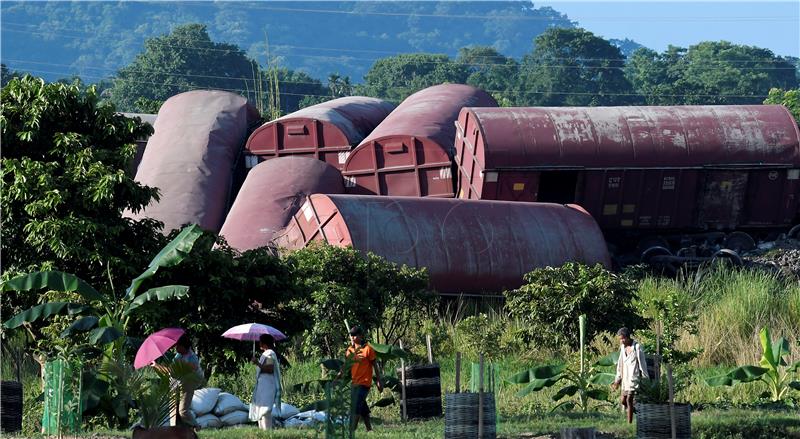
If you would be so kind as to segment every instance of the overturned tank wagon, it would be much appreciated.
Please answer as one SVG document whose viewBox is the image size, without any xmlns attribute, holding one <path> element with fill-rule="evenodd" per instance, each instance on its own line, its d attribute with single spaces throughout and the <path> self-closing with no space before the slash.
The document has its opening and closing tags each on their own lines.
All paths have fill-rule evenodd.
<svg viewBox="0 0 800 439">
<path fill-rule="evenodd" d="M 457 121 L 456 157 L 460 198 L 471 199 L 578 203 L 591 213 L 611 242 L 631 241 L 631 237 L 638 237 L 640 250 L 657 247 L 655 254 L 668 257 L 674 250 L 693 257 L 697 245 L 713 249 L 748 250 L 756 246 L 753 237 L 742 231 L 787 227 L 797 222 L 800 196 L 800 136 L 797 125 L 786 108 L 776 105 L 719 106 L 547 108 L 464 108 Z"/>
<path fill-rule="evenodd" d="M 601 263 L 609 268 L 610 261 L 603 235 L 592 217 L 579 206 L 536 203 L 495 202 L 433 198 L 339 195 L 310 195 L 286 228 L 276 239 L 277 244 L 287 249 L 298 249 L 318 240 L 336 246 L 350 246 L 364 252 L 372 252 L 396 263 L 428 268 L 431 286 L 442 294 L 491 294 L 522 285 L 524 274 L 538 267 L 559 266 L 568 261 L 577 261 L 589 264 Z"/>
<path fill-rule="evenodd" d="M 347 192 L 354 194 L 371 194 L 397 196 L 454 197 L 455 186 L 452 174 L 453 143 L 455 135 L 454 123 L 462 107 L 496 107 L 497 103 L 487 92 L 471 86 L 458 84 L 445 84 L 426 88 L 408 97 L 368 136 L 352 152 L 344 165 L 343 172 Z"/>
<path fill-rule="evenodd" d="M 256 129 L 250 136 L 245 147 L 245 159 L 247 167 L 251 168 L 261 161 L 288 155 L 312 156 L 341 170 L 352 148 L 359 144 L 376 126 L 390 114 L 395 107 L 393 103 L 370 97 L 353 96 L 335 99 L 305 108 L 267 123 Z"/>
<path fill-rule="evenodd" d="M 202 91 L 198 90 L 179 94 L 168 99 L 160 109 L 155 123 L 153 136 L 149 139 L 135 178 L 139 183 L 160 189 L 160 202 L 153 201 L 141 213 L 126 212 L 126 216 L 136 219 L 148 217 L 164 223 L 164 234 L 187 223 L 194 223 L 209 231 L 218 232 L 223 222 L 230 202 L 234 167 L 251 126 L 259 120 L 258 112 L 240 95 L 222 91 Z"/>
<path fill-rule="evenodd" d="M 287 156 L 260 163 L 249 172 L 227 216 L 220 233 L 231 247 L 240 251 L 244 251 L 270 245 L 274 234 L 284 228 L 305 201 L 308 195 L 316 193 L 327 194 L 340 194 L 344 192 L 342 175 L 335 167 L 311 157 Z"/>
</svg>

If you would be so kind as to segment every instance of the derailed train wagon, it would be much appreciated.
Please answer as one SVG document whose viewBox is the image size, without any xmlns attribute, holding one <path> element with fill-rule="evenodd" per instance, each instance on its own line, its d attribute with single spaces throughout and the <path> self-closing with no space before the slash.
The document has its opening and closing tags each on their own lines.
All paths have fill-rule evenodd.
<svg viewBox="0 0 800 439">
<path fill-rule="evenodd" d="M 453 143 L 455 135 L 454 123 L 461 108 L 466 106 L 481 107 L 496 107 L 497 103 L 487 92 L 471 86 L 458 84 L 445 84 L 426 88 L 408 97 L 368 136 L 352 152 L 344 165 L 343 172 L 347 192 L 354 194 L 371 194 L 397 196 L 454 197 L 455 186 L 452 174 Z"/>
<path fill-rule="evenodd" d="M 240 95 L 222 91 L 192 91 L 173 96 L 162 105 L 155 122 L 153 137 L 149 139 L 135 178 L 139 183 L 160 189 L 160 201 L 151 203 L 140 213 L 125 212 L 127 217 L 138 218 L 148 217 L 165 223 L 164 234 L 187 223 L 194 223 L 209 231 L 218 232 L 224 220 L 230 200 L 234 165 L 240 153 L 250 128 L 259 118 L 258 112 Z"/>
<path fill-rule="evenodd" d="M 305 108 L 264 124 L 251 134 L 245 147 L 245 160 L 248 167 L 252 167 L 260 161 L 282 156 L 295 155 L 314 157 L 341 170 L 353 147 L 357 145 L 382 121 L 391 113 L 395 105 L 377 98 L 353 96 L 335 99 Z"/>
<path fill-rule="evenodd" d="M 473 199 L 578 203 L 594 216 L 608 239 L 649 231 L 669 235 L 673 233 L 785 227 L 797 222 L 800 193 L 800 135 L 795 121 L 785 107 L 774 105 L 743 106 L 610 107 L 574 108 L 466 108 L 461 111 L 457 124 L 456 154 L 460 198 Z M 724 233 L 713 233 L 716 238 L 725 240 L 723 247 L 738 249 L 752 248 L 754 241 L 740 231 L 726 237 Z M 649 243 L 668 248 L 665 240 L 648 238 Z"/>
<path fill-rule="evenodd" d="M 232 248 L 243 251 L 271 245 L 274 235 L 285 227 L 309 195 L 316 193 L 329 194 L 339 194 L 344 192 L 342 174 L 331 165 L 311 157 L 287 156 L 260 163 L 249 172 L 227 216 L 220 233 Z"/>
<path fill-rule="evenodd" d="M 611 266 L 603 235 L 592 217 L 578 206 L 541 203 L 523 203 L 430 198 L 312 194 L 275 242 L 287 249 L 298 249 L 318 240 L 336 246 L 351 246 L 359 251 L 372 252 L 396 263 L 428 268 L 431 286 L 442 294 L 477 294 L 496 293 L 523 285 L 523 275 L 537 267 L 558 266 L 570 261 Z"/>
</svg>

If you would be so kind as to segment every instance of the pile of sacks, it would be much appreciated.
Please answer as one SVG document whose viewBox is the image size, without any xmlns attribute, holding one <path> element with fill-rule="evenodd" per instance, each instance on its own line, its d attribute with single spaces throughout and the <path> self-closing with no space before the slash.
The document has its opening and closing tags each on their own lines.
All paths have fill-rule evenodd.
<svg viewBox="0 0 800 439">
<path fill-rule="evenodd" d="M 239 425 L 250 423 L 249 416 L 249 405 L 244 403 L 237 397 L 218 388 L 203 388 L 195 391 L 192 400 L 191 409 L 194 413 L 197 421 L 201 428 L 216 428 Z M 281 403 L 280 417 L 276 416 L 273 418 L 287 419 L 298 415 L 299 409 L 289 404 Z M 273 407 L 273 413 L 277 413 L 277 407 Z"/>
</svg>

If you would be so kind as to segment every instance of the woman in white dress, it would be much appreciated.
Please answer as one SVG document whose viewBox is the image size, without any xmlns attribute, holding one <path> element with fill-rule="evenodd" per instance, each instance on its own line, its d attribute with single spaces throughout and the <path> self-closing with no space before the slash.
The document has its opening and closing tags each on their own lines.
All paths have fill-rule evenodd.
<svg viewBox="0 0 800 439">
<path fill-rule="evenodd" d="M 274 338 L 268 334 L 262 334 L 259 339 L 262 352 L 260 356 L 254 356 L 251 361 L 256 367 L 256 380 L 249 415 L 250 421 L 257 421 L 260 429 L 267 430 L 272 428 L 272 416 L 281 414 L 273 411 L 274 406 L 276 411 L 280 411 L 281 382 L 279 362 L 274 347 Z"/>
</svg>

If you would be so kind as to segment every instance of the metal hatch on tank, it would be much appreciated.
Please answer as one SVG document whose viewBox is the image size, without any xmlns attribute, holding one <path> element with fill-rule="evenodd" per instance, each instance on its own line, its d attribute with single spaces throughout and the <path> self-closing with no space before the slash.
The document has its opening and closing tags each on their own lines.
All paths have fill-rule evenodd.
<svg viewBox="0 0 800 439">
<path fill-rule="evenodd" d="M 424 89 L 408 97 L 368 136 L 353 150 L 343 168 L 347 193 L 399 196 L 454 197 L 455 187 L 452 172 L 453 143 L 455 135 L 453 124 L 463 106 L 484 107 L 496 107 L 497 103 L 488 93 L 475 87 L 459 84 L 443 84 Z"/>
<path fill-rule="evenodd" d="M 333 195 L 311 195 L 275 242 L 285 249 L 298 249 L 318 240 L 336 246 L 351 246 L 363 252 L 372 252 L 393 262 L 428 269 L 432 288 L 444 294 L 496 294 L 506 289 L 519 287 L 523 282 L 523 275 L 537 267 L 559 266 L 568 261 L 576 261 L 591 264 L 600 263 L 610 268 L 610 261 L 603 235 L 592 217 L 579 206 L 542 203 L 525 203 L 408 197 Z"/>
</svg>

